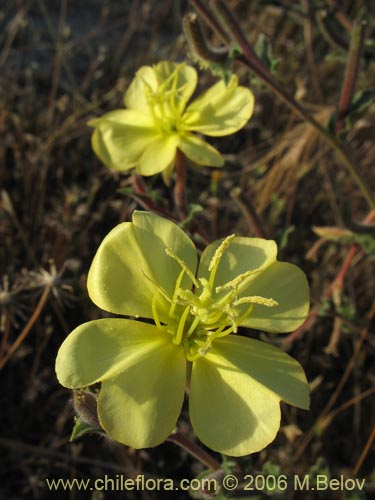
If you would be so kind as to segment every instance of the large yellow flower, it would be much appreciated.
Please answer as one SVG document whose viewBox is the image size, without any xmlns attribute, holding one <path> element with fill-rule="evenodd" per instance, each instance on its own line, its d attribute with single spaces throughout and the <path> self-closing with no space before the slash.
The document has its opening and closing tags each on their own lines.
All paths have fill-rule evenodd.
<svg viewBox="0 0 375 500">
<path fill-rule="evenodd" d="M 238 85 L 237 77 L 233 76 L 227 86 L 223 81 L 219 81 L 189 105 L 187 104 L 197 85 L 197 74 L 194 68 L 183 63 L 179 64 L 164 61 L 152 66 L 145 66 L 140 68 L 125 95 L 125 109 L 112 111 L 99 118 L 91 120 L 88 124 L 95 128 L 92 138 L 92 146 L 96 154 L 108 167 L 118 170 L 136 169 L 139 174 L 149 176 L 163 171 L 168 175 L 172 170 L 177 149 L 181 150 L 189 159 L 200 165 L 219 167 L 224 164 L 224 159 L 217 150 L 192 132 L 196 132 L 211 136 L 224 136 L 234 133 L 244 126 L 252 114 L 254 105 L 253 95 L 249 89 Z"/>
<path fill-rule="evenodd" d="M 193 243 L 178 225 L 146 212 L 134 212 L 133 221 L 121 224 L 111 231 L 99 247 L 88 276 L 88 289 L 91 298 L 98 306 L 113 313 L 153 320 L 153 324 L 140 320 L 120 318 L 104 318 L 80 325 L 67 337 L 60 349 L 56 363 L 57 376 L 62 385 L 75 389 L 102 382 L 97 405 L 100 424 L 113 439 L 136 448 L 151 447 L 163 442 L 173 430 L 182 406 L 187 375 L 190 383 L 189 405 L 191 422 L 197 435 L 208 447 L 225 454 L 238 456 L 261 450 L 274 439 L 280 425 L 280 399 L 300 408 L 309 408 L 309 388 L 302 368 L 296 360 L 270 344 L 238 335 L 238 328 L 242 326 L 273 332 L 288 332 L 298 328 L 308 315 L 309 295 L 306 277 L 300 269 L 290 263 L 276 261 L 277 248 L 274 241 L 232 236 L 209 245 L 199 259 Z"/>
</svg>

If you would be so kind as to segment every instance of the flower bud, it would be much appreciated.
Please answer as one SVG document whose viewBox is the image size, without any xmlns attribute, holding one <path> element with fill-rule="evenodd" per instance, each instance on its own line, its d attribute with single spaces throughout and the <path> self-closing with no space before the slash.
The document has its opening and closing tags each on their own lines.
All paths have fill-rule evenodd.
<svg viewBox="0 0 375 500">
<path fill-rule="evenodd" d="M 101 428 L 100 421 L 99 423 L 97 408 L 97 400 L 96 396 L 92 393 L 87 391 L 81 390 L 77 390 L 73 392 L 73 403 L 74 409 L 80 419 L 87 424 L 95 428 Z"/>
</svg>

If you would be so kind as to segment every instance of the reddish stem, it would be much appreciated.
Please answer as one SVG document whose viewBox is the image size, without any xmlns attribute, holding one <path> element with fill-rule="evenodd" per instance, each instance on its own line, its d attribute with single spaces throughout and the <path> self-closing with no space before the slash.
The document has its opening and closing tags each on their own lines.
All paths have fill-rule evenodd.
<svg viewBox="0 0 375 500">
<path fill-rule="evenodd" d="M 363 47 L 366 23 L 361 20 L 355 22 L 352 33 L 348 58 L 339 104 L 338 116 L 335 128 L 336 133 L 340 132 L 344 125 L 344 121 L 349 112 L 355 90 L 355 88 L 358 77 L 361 56 L 361 52 Z"/>
<path fill-rule="evenodd" d="M 209 454 L 199 446 L 179 432 L 177 432 L 170 435 L 167 440 L 173 442 L 178 445 L 199 461 L 204 465 L 209 468 L 215 470 L 221 470 L 221 464 Z"/>
<path fill-rule="evenodd" d="M 188 214 L 186 196 L 186 159 L 184 154 L 178 149 L 176 155 L 176 179 L 174 191 L 174 197 L 176 206 L 181 220 L 186 219 Z"/>
</svg>

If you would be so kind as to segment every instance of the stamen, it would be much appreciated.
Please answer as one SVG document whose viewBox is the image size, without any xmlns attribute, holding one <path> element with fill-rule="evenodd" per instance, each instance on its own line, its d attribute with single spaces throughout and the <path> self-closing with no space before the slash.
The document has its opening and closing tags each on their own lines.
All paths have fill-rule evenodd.
<svg viewBox="0 0 375 500">
<path fill-rule="evenodd" d="M 154 295 L 152 301 L 152 310 L 153 318 L 158 329 L 161 330 L 162 328 L 157 309 L 157 303 L 156 305 L 157 298 L 160 292 L 160 289 L 158 289 L 156 293 Z"/>
<path fill-rule="evenodd" d="M 179 291 L 179 287 L 180 287 L 183 276 L 185 272 L 184 269 L 182 269 L 176 282 L 176 284 L 172 300 L 171 305 L 169 312 L 169 317 L 173 318 L 174 317 L 174 313 L 177 303 L 177 299 Z"/>
<path fill-rule="evenodd" d="M 234 327 L 234 325 L 233 325 L 226 329 L 221 331 L 220 333 L 215 332 L 215 338 L 219 337 L 223 337 L 229 334 L 233 333 L 237 333 L 237 329 L 246 318 L 246 317 L 250 315 L 253 309 L 254 305 L 255 304 L 250 304 L 250 305 L 245 312 L 237 321 Z"/>
<path fill-rule="evenodd" d="M 154 285 L 158 292 L 160 292 L 162 295 L 167 301 L 167 302 L 172 303 L 172 302 L 168 295 L 166 291 L 161 287 L 145 273 L 143 269 L 141 269 L 141 271 L 145 278 L 147 279 Z"/>
<path fill-rule="evenodd" d="M 178 291 L 177 296 L 183 300 L 186 306 L 187 305 L 194 306 L 199 308 L 201 305 L 200 299 L 191 291 L 190 290 L 178 289 Z"/>
<path fill-rule="evenodd" d="M 209 284 L 212 288 L 213 286 L 216 274 L 221 258 L 225 251 L 229 246 L 232 241 L 235 237 L 235 234 L 232 234 L 223 240 L 223 241 L 216 250 L 209 264 L 208 270 L 210 273 Z"/>
<path fill-rule="evenodd" d="M 219 321 L 223 314 L 223 311 L 219 311 L 214 315 L 213 316 L 213 312 L 209 313 L 206 313 L 206 317 L 204 321 L 206 327 L 208 325 L 211 330 L 213 325 Z M 198 310 L 197 313 L 198 315 Z"/>
<path fill-rule="evenodd" d="M 268 307 L 274 307 L 279 305 L 279 303 L 275 300 L 271 298 L 266 298 L 259 296 L 250 296 L 246 297 L 243 297 L 235 301 L 234 304 L 236 306 L 247 303 L 254 304 L 262 305 Z"/>
<path fill-rule="evenodd" d="M 258 268 L 258 269 L 246 271 L 246 272 L 239 275 L 237 277 L 223 285 L 219 286 L 215 288 L 216 293 L 222 292 L 220 291 L 233 287 L 231 288 L 236 288 L 246 279 L 254 274 L 255 274 L 261 271 L 261 268 Z"/>
<path fill-rule="evenodd" d="M 170 101 L 169 103 L 173 113 L 176 114 L 178 109 L 177 104 L 176 106 L 177 88 L 178 79 L 179 65 L 174 72 L 173 75 L 172 89 L 171 90 Z"/>
<path fill-rule="evenodd" d="M 186 273 L 193 283 L 196 288 L 199 288 L 199 283 L 192 272 L 188 267 L 185 262 L 176 255 L 173 252 L 170 248 L 166 248 L 165 250 L 166 254 L 178 262 L 181 267 Z"/>
<path fill-rule="evenodd" d="M 191 344 L 188 342 L 184 343 L 185 355 L 188 361 L 193 362 L 195 361 L 206 354 L 211 349 L 212 345 L 210 341 L 206 339 L 206 341 L 202 343 L 201 341 L 197 342 L 195 342 L 195 345 L 199 347 L 198 348 L 193 354 Z"/>
<path fill-rule="evenodd" d="M 199 317 L 195 317 L 195 318 L 191 325 L 186 334 L 186 338 L 189 338 L 193 333 L 196 328 L 200 322 L 200 318 Z"/>
<path fill-rule="evenodd" d="M 254 305 L 252 302 L 244 313 L 239 319 L 237 323 L 239 324 L 237 325 L 241 325 L 241 324 L 251 313 L 253 309 Z"/>
<path fill-rule="evenodd" d="M 190 310 L 190 306 L 186 307 L 182 315 L 179 323 L 178 326 L 175 338 L 172 339 L 173 343 L 177 345 L 181 343 L 183 335 L 184 327 Z"/>
</svg>

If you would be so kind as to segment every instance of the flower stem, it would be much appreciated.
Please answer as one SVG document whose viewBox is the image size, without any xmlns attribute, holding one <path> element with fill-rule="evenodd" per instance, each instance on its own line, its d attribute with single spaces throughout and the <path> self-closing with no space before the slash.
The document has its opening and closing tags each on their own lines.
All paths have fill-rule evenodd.
<svg viewBox="0 0 375 500">
<path fill-rule="evenodd" d="M 179 222 L 175 217 L 158 205 L 149 197 L 143 178 L 139 174 L 134 174 L 132 177 L 134 191 L 136 195 L 132 194 L 132 198 L 141 206 L 146 210 L 154 213 L 171 220 L 174 222 Z"/>
<path fill-rule="evenodd" d="M 176 155 L 176 176 L 177 174 L 174 190 L 174 194 L 175 204 L 177 208 L 179 214 L 180 220 L 186 219 L 188 214 L 186 198 L 186 159 L 184 154 L 178 149 Z"/>
<path fill-rule="evenodd" d="M 362 193 L 371 208 L 375 210 L 375 200 L 344 145 L 337 137 L 333 135 L 312 116 L 299 102 L 294 99 L 274 77 L 258 58 L 238 24 L 232 13 L 222 1 L 218 0 L 211 0 L 210 4 L 212 12 L 207 12 L 207 8 L 203 4 L 203 0 L 190 0 L 193 5 L 208 23 L 208 18 L 211 17 L 209 25 L 215 29 L 218 24 L 221 30 L 216 32 L 223 40 L 222 32 L 228 33 L 232 41 L 236 43 L 241 50 L 242 54 L 236 59 L 249 69 L 255 72 L 260 79 L 285 103 L 308 123 L 316 129 L 328 145 L 333 148 L 343 164 Z"/>
<path fill-rule="evenodd" d="M 167 440 L 173 442 L 179 446 L 186 451 L 195 458 L 199 460 L 202 464 L 211 469 L 216 470 L 221 470 L 221 464 L 209 454 L 199 446 L 179 432 L 175 432 L 168 437 Z"/>
</svg>

